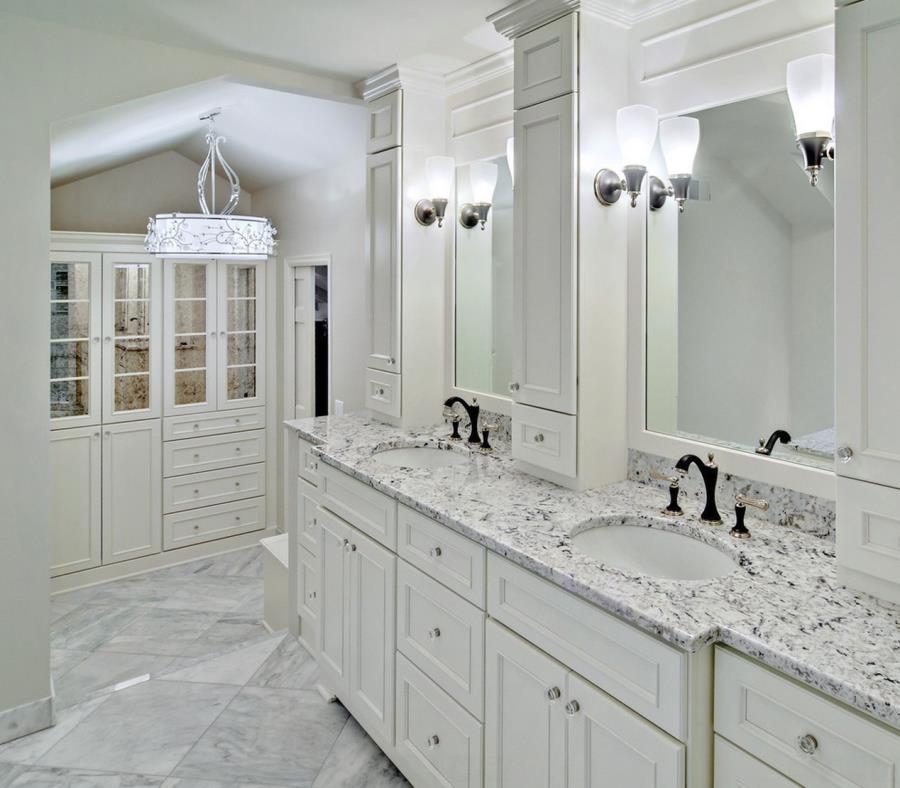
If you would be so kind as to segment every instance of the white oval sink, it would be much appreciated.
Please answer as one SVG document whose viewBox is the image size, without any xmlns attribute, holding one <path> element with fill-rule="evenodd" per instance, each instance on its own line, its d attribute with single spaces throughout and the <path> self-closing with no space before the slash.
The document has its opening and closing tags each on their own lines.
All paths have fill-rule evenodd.
<svg viewBox="0 0 900 788">
<path fill-rule="evenodd" d="M 374 455 L 375 462 L 384 465 L 394 467 L 421 468 L 441 468 L 462 465 L 468 463 L 468 458 L 464 455 L 455 451 L 432 447 L 401 447 L 380 451 Z"/>
<path fill-rule="evenodd" d="M 663 579 L 688 580 L 707 580 L 727 575 L 736 569 L 737 565 L 727 554 L 686 534 L 640 525 L 614 524 L 590 528 L 572 536 L 573 546 L 583 553 L 610 566 L 621 570 Z"/>
</svg>

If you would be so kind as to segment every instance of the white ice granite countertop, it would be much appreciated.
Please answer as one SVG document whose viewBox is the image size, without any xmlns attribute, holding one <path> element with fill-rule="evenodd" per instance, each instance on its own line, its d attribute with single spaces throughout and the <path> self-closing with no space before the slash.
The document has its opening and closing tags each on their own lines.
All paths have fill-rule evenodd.
<svg viewBox="0 0 900 788">
<path fill-rule="evenodd" d="M 694 651 L 712 642 L 724 643 L 900 729 L 900 607 L 880 604 L 870 597 L 844 589 L 836 582 L 834 544 L 790 528 L 746 518 L 753 538 L 739 543 L 727 534 L 734 517 L 729 501 L 718 501 L 726 523 L 718 527 L 701 524 L 691 501 L 681 501 L 688 514 L 667 524 L 721 548 L 739 560 L 740 567 L 725 577 L 704 581 L 664 580 L 624 573 L 572 549 L 570 535 L 597 517 L 639 515 L 654 523 L 668 493 L 633 481 L 577 493 L 515 470 L 505 445 L 486 456 L 445 440 L 448 426 L 409 432 L 377 422 L 364 414 L 287 421 L 302 437 L 318 445 L 322 460 L 579 596 L 685 650 Z M 393 468 L 374 462 L 373 453 L 388 446 L 436 444 L 470 454 L 470 463 L 445 468 L 419 469 Z"/>
</svg>

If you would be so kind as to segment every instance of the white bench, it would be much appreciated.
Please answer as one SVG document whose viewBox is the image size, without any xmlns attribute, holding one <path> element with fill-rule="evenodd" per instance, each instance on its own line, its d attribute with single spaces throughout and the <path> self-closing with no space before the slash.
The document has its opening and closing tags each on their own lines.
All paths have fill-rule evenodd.
<svg viewBox="0 0 900 788">
<path fill-rule="evenodd" d="M 264 610 L 264 623 L 270 630 L 275 631 L 287 628 L 289 620 L 289 592 L 288 588 L 289 576 L 289 547 L 287 534 L 280 534 L 260 539 L 260 543 L 263 548 Z"/>
</svg>

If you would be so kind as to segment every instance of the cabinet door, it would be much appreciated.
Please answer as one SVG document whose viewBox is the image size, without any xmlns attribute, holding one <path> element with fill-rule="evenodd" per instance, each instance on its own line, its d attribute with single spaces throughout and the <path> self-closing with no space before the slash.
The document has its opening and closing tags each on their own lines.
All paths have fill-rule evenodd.
<svg viewBox="0 0 900 788">
<path fill-rule="evenodd" d="M 216 264 L 212 261 L 166 259 L 164 263 L 164 392 L 165 412 L 167 416 L 200 411 L 216 410 Z"/>
<path fill-rule="evenodd" d="M 489 619 L 486 625 L 485 706 L 485 785 L 497 788 L 557 788 L 566 784 L 566 721 L 564 709 L 567 669 L 533 646 Z"/>
<path fill-rule="evenodd" d="M 162 303 L 161 262 L 149 254 L 103 254 L 103 423 L 159 417 L 162 413 L 160 375 L 161 367 Z"/>
<path fill-rule="evenodd" d="M 265 263 L 255 262 L 219 261 L 218 268 L 217 406 L 218 410 L 265 405 Z"/>
<path fill-rule="evenodd" d="M 53 432 L 50 439 L 51 557 L 51 577 L 99 566 L 101 558 L 101 468 L 100 427 L 86 427 Z"/>
<path fill-rule="evenodd" d="M 854 452 L 849 462 L 836 464 L 838 474 L 896 487 L 900 478 L 900 419 L 896 408 L 900 395 L 900 315 L 895 298 L 900 289 L 900 266 L 896 257 L 900 242 L 900 224 L 896 220 L 894 186 L 900 178 L 900 157 L 880 153 L 895 148 L 894 130 L 900 121 L 900 93 L 897 89 L 897 75 L 900 71 L 900 10 L 895 0 L 868 0 L 836 10 L 836 90 L 839 101 L 836 134 L 840 151 L 835 167 L 835 213 L 841 220 L 835 224 L 836 276 L 836 436 L 838 446 L 847 446 Z"/>
<path fill-rule="evenodd" d="M 333 693 L 346 695 L 348 684 L 347 664 L 348 660 L 348 643 L 346 635 L 346 617 L 348 577 L 345 547 L 350 543 L 351 529 L 348 525 L 320 508 L 317 512 L 319 527 L 319 626 L 318 630 L 319 664 L 323 686 Z"/>
<path fill-rule="evenodd" d="M 367 128 L 367 152 L 373 154 L 402 144 L 402 91 L 398 90 L 366 103 L 366 107 L 368 123 Z"/>
<path fill-rule="evenodd" d="M 399 373 L 401 369 L 400 323 L 401 291 L 401 153 L 398 147 L 367 157 L 367 258 L 369 291 L 369 330 L 370 342 L 368 367 L 382 371 Z"/>
<path fill-rule="evenodd" d="M 394 742 L 394 686 L 396 558 L 394 554 L 353 528 L 349 543 L 346 548 L 349 559 L 349 693 L 348 702 L 350 710 L 367 731 L 384 746 L 392 747 Z"/>
<path fill-rule="evenodd" d="M 101 322 L 101 254 L 65 252 L 50 254 L 50 345 L 49 349 L 50 393 L 50 417 L 51 429 L 98 424 L 101 419 L 101 361 L 100 344 Z"/>
<path fill-rule="evenodd" d="M 297 542 L 316 557 L 319 553 L 318 542 L 319 544 L 316 504 L 317 492 L 314 487 L 302 479 L 296 478 L 297 505 L 296 526 Z"/>
<path fill-rule="evenodd" d="M 520 109 L 537 104 L 551 98 L 576 91 L 578 87 L 578 14 L 572 13 L 516 38 L 514 42 L 514 107 Z"/>
<path fill-rule="evenodd" d="M 622 785 L 631 788 L 683 788 L 685 773 L 684 746 L 626 708 L 576 674 L 570 673 L 567 680 L 568 742 L 568 788 L 617 788 Z"/>
<path fill-rule="evenodd" d="M 714 788 L 795 788 L 798 784 L 790 780 L 760 761 L 754 758 L 722 737 L 715 735 L 715 749 Z"/>
<path fill-rule="evenodd" d="M 103 426 L 102 473 L 103 563 L 107 564 L 160 552 L 162 539 L 161 488 L 162 481 L 161 440 L 161 425 L 158 419 Z"/>
<path fill-rule="evenodd" d="M 512 394 L 516 402 L 571 414 L 576 414 L 576 284 L 577 280 L 576 197 L 578 165 L 576 103 L 572 93 L 516 112 L 514 124 L 516 159 L 516 198 L 514 208 L 514 242 L 513 293 L 514 329 Z"/>
</svg>

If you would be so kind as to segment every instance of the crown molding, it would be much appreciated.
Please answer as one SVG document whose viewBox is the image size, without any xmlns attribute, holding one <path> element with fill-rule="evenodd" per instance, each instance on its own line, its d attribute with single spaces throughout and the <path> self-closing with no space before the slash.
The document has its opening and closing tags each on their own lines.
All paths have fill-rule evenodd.
<svg viewBox="0 0 900 788">
<path fill-rule="evenodd" d="M 458 93 L 509 73 L 513 72 L 513 49 L 510 47 L 500 52 L 493 54 L 447 74 L 445 78 L 447 94 L 453 94 Z"/>
<path fill-rule="evenodd" d="M 387 68 L 355 84 L 356 92 L 366 101 L 370 101 L 399 89 L 413 89 L 437 95 L 445 95 L 445 77 L 398 64 L 393 64 Z"/>
</svg>

